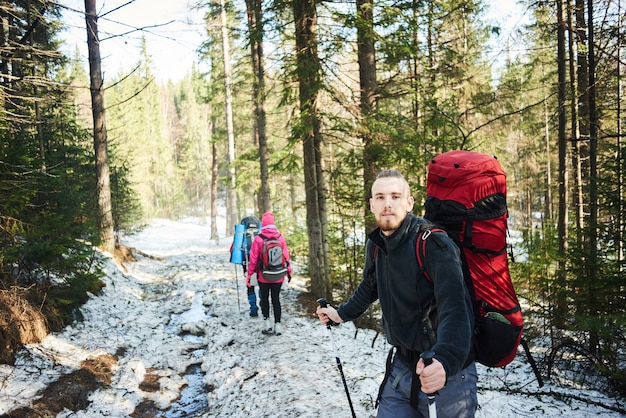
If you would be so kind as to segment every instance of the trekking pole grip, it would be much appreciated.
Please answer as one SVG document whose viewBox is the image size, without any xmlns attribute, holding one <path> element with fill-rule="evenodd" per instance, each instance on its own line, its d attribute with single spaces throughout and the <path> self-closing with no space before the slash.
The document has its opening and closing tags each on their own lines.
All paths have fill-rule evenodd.
<svg viewBox="0 0 626 418">
<path fill-rule="evenodd" d="M 433 363 L 433 358 L 435 354 L 433 351 L 428 351 L 420 354 L 420 356 L 423 360 L 424 364 L 424 367 L 427 367 Z M 435 393 L 431 393 L 427 394 L 429 401 L 435 400 L 434 399 L 435 395 L 439 393 L 436 392 Z"/>
<path fill-rule="evenodd" d="M 324 308 L 328 307 L 328 303 L 325 298 L 320 298 L 316 300 L 318 301 L 317 302 L 320 306 L 320 307 Z M 328 330 L 332 325 L 336 325 L 336 323 L 329 318 L 329 322 L 327 324 Z"/>
<path fill-rule="evenodd" d="M 423 360 L 424 362 L 424 366 L 426 367 L 432 364 L 434 355 L 435 353 L 432 351 L 428 351 L 420 354 L 420 356 Z"/>
</svg>

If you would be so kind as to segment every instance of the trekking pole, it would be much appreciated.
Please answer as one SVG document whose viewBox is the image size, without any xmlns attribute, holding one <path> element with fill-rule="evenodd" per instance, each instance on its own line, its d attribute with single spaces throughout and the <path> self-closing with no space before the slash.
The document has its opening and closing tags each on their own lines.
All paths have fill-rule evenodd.
<svg viewBox="0 0 626 418">
<path fill-rule="evenodd" d="M 529 346 L 525 338 L 521 338 L 520 343 L 521 344 L 526 354 L 527 358 L 528 359 L 532 369 L 537 379 L 539 387 L 543 387 L 544 383 L 536 363 L 530 352 Z"/>
<path fill-rule="evenodd" d="M 345 377 L 340 359 L 338 353 L 337 347 L 335 343 L 334 336 L 331 326 L 335 323 L 331 320 L 327 323 L 327 328 L 329 331 L 331 338 L 332 345 L 335 353 L 337 367 L 340 373 L 352 415 L 353 418 L 356 418 L 356 416 L 351 399 Z M 320 306 L 324 308 L 328 306 L 327 301 L 323 298 L 319 298 L 317 301 Z"/>
<path fill-rule="evenodd" d="M 242 259 L 241 248 L 243 237 L 243 232 L 244 224 L 238 224 L 234 226 L 235 233 L 233 243 L 231 249 L 231 255 L 230 262 L 234 264 L 235 270 L 235 276 L 237 295 L 239 313 L 241 313 L 238 278 L 237 275 L 237 264 L 242 264 Z"/>
<path fill-rule="evenodd" d="M 246 265 L 244 269 L 243 260 L 242 261 L 242 268 L 244 280 L 246 280 L 246 273 L 248 256 L 246 250 L 246 241 L 245 236 L 242 242 L 242 246 L 238 249 L 245 255 Z M 237 291 L 238 307 L 239 313 L 243 313 L 241 311 L 240 301 L 239 288 L 239 283 L 237 277 L 236 269 L 236 265 L 235 264 L 235 269 L 236 283 Z"/>
<path fill-rule="evenodd" d="M 236 287 L 237 293 L 238 309 L 239 313 L 241 313 L 240 300 L 239 292 L 239 288 L 237 274 L 237 269 L 236 265 L 234 265 L 235 269 L 235 273 Z"/>
<path fill-rule="evenodd" d="M 437 418 L 437 414 L 435 396 L 437 392 L 431 394 L 427 394 L 428 400 L 429 418 Z M 433 361 L 434 352 L 429 351 L 422 353 L 420 355 L 424 362 L 424 367 L 431 365 Z"/>
</svg>

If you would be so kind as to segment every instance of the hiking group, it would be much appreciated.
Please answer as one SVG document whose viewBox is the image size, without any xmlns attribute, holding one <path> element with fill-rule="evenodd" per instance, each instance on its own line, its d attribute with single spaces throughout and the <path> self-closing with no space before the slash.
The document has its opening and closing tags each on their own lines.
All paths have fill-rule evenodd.
<svg viewBox="0 0 626 418">
<path fill-rule="evenodd" d="M 478 406 L 476 361 L 491 368 L 505 366 L 514 359 L 519 344 L 523 345 L 541 387 L 540 376 L 522 336 L 523 322 L 521 309 L 510 278 L 506 246 L 507 221 L 506 192 L 506 175 L 495 157 L 468 151 L 451 151 L 435 157 L 429 162 L 426 190 L 425 215 L 422 219 L 413 215 L 414 203 L 409 184 L 403 174 L 395 170 L 382 170 L 371 186 L 370 208 L 378 227 L 369 234 L 366 243 L 362 281 L 346 302 L 336 308 L 321 298 L 316 312 L 322 324 L 332 331 L 332 326 L 357 319 L 377 300 L 380 304 L 384 334 L 391 348 L 387 360 L 385 374 L 376 399 L 377 418 L 474 418 Z M 255 274 L 260 290 L 263 333 L 280 334 L 281 309 L 279 295 L 285 276 L 291 280 L 288 250 L 284 239 L 275 226 L 273 213 L 263 214 L 260 231 L 251 241 L 245 269 L 252 315 L 256 305 L 253 286 Z M 354 418 L 355 414 L 340 360 L 336 353 L 337 364 Z M 272 299 L 274 326 L 269 323 L 269 295 Z"/>
<path fill-rule="evenodd" d="M 256 300 L 255 285 L 259 288 L 259 302 L 263 319 L 261 327 L 262 334 L 269 334 L 282 335 L 281 321 L 282 317 L 282 308 L 280 300 L 280 293 L 284 280 L 291 281 L 292 275 L 289 251 L 285 239 L 276 226 L 273 212 L 267 212 L 263 214 L 260 222 L 253 216 L 249 216 L 243 219 L 238 227 L 240 235 L 235 234 L 235 239 L 231 248 L 231 262 L 242 265 L 246 280 L 247 293 L 251 317 L 258 317 L 258 308 Z M 270 321 L 270 298 L 274 322 Z M 244 255 L 241 257 L 236 257 L 238 252 Z"/>
</svg>

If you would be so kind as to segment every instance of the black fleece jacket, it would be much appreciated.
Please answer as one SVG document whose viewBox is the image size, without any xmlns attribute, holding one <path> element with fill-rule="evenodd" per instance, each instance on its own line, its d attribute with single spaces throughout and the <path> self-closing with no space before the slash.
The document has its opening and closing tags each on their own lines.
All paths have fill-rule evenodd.
<svg viewBox="0 0 626 418">
<path fill-rule="evenodd" d="M 468 364 L 473 326 L 473 317 L 471 303 L 465 288 L 458 248 L 445 232 L 434 232 L 427 238 L 424 261 L 424 266 L 432 279 L 432 283 L 425 277 L 416 260 L 416 242 L 419 225 L 428 222 L 409 213 L 398 229 L 390 237 L 383 236 L 378 228 L 372 232 L 366 245 L 366 258 L 362 281 L 348 301 L 338 308 L 338 313 L 344 321 L 354 320 L 364 313 L 370 304 L 379 299 L 382 311 L 384 330 L 388 341 L 391 345 L 420 352 L 431 350 L 435 352 L 435 358 L 441 362 L 448 376 L 455 375 Z"/>
</svg>

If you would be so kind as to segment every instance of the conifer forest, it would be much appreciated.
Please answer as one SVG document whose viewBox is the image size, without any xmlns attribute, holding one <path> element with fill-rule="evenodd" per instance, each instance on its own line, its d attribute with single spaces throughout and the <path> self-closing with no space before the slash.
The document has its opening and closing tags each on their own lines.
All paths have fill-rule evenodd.
<svg viewBox="0 0 626 418">
<path fill-rule="evenodd" d="M 501 28 L 484 19 L 485 0 L 323 2 L 314 0 L 190 0 L 188 13 L 202 16 L 205 34 L 194 66 L 179 80 L 157 81 L 145 41 L 129 71 L 103 76 L 99 43 L 112 36 L 141 37 L 141 28 L 118 34 L 98 32 L 99 19 L 106 17 L 124 21 L 123 5 L 115 15 L 102 0 L 1 0 L 0 5 L 0 324 L 1 362 L 10 362 L 20 339 L 7 330 L 7 306 L 23 300 L 50 332 L 80 319 L 79 307 L 102 287 L 95 249 L 124 257 L 128 251 L 119 241 L 156 218 L 206 217 L 212 224 L 212 240 L 231 239 L 217 234 L 217 217 L 226 218 L 228 232 L 246 215 L 273 211 L 312 294 L 343 301 L 361 281 L 365 235 L 375 227 L 368 204 L 370 186 L 379 170 L 398 168 L 411 183 L 416 215 L 422 216 L 428 160 L 454 148 L 495 155 L 507 173 L 510 268 L 526 316 L 525 338 L 545 354 L 537 358 L 542 374 L 549 378 L 553 363 L 571 358 L 579 376 L 596 376 L 602 390 L 626 397 L 626 257 L 626 0 L 517 0 L 529 21 L 504 38 Z M 88 55 L 61 53 L 64 13 L 70 11 L 83 17 Z M 380 330 L 375 308 L 359 325 Z"/>
</svg>

